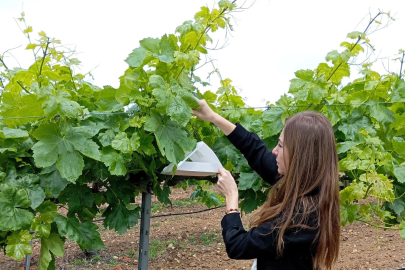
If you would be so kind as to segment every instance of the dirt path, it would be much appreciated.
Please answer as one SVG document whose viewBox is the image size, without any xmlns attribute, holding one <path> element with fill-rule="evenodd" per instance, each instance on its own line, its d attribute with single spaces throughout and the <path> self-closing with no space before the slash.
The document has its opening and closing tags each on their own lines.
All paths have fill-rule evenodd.
<svg viewBox="0 0 405 270">
<path fill-rule="evenodd" d="M 246 269 L 250 269 L 252 261 L 242 261 L 230 260 L 227 255 L 222 240 L 220 222 L 223 215 L 224 209 L 217 209 L 211 211 L 190 215 L 155 218 L 151 220 L 150 247 L 150 257 L 149 269 Z M 381 245 L 377 248 L 377 232 L 375 228 L 362 224 L 357 223 L 343 228 L 340 257 L 338 262 L 334 269 L 385 269 L 391 270 L 405 267 L 405 242 L 401 240 L 397 231 L 379 231 L 378 239 Z M 102 238 L 107 249 L 99 251 L 96 256 L 86 257 L 75 242 L 67 241 L 65 245 L 65 257 L 56 259 L 57 269 L 112 269 L 117 270 L 138 269 L 139 224 L 126 234 L 121 236 L 112 231 L 101 229 Z M 153 204 L 154 215 L 169 213 L 177 213 L 201 210 L 207 207 L 188 200 L 192 190 L 186 190 L 176 189 L 171 196 L 174 206 L 173 208 L 163 206 L 159 204 Z M 15 262 L 1 253 L 0 258 L 0 269 L 5 270 L 23 269 L 24 262 Z M 40 247 L 40 242 L 34 242 L 31 269 L 37 270 Z M 243 217 L 243 223 L 247 226 L 249 215 Z"/>
</svg>

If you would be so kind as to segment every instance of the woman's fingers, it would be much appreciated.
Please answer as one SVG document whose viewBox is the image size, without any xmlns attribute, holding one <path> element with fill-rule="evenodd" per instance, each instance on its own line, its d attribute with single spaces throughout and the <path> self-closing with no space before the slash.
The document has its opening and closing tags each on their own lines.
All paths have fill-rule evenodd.
<svg viewBox="0 0 405 270">
<path fill-rule="evenodd" d="M 193 110 L 193 114 L 199 118 L 206 121 L 212 121 L 214 115 L 215 115 L 214 111 L 210 108 L 206 101 L 202 99 L 203 100 L 197 100 L 199 105 L 200 105 L 200 109 L 196 110 Z"/>
<path fill-rule="evenodd" d="M 237 192 L 237 187 L 234 179 L 229 171 L 223 168 L 219 168 L 219 173 L 217 174 L 218 180 L 217 184 L 218 188 L 223 195 L 227 196 L 233 193 Z"/>
</svg>

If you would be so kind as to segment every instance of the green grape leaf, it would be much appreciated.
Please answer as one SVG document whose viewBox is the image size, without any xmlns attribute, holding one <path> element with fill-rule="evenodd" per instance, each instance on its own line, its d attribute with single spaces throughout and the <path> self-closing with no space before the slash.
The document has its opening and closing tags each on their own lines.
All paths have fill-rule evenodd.
<svg viewBox="0 0 405 270">
<path fill-rule="evenodd" d="M 356 31 L 354 31 L 347 34 L 347 36 L 348 38 L 353 39 L 357 39 L 359 38 L 364 39 L 366 38 L 366 34 L 362 32 Z"/>
<path fill-rule="evenodd" d="M 22 189 L 18 189 L 7 183 L 0 185 L 0 230 L 12 230 L 25 229 L 29 227 L 34 217 L 33 213 L 22 208 L 28 208 L 31 204 L 26 191 Z"/>
<path fill-rule="evenodd" d="M 66 152 L 60 155 L 57 162 L 56 166 L 62 177 L 73 183 L 74 183 L 77 178 L 82 174 L 82 171 L 84 167 L 84 163 L 83 159 L 76 150 L 75 152 Z"/>
<path fill-rule="evenodd" d="M 199 56 L 199 52 L 195 50 L 192 50 L 187 53 L 179 52 L 181 51 L 176 51 L 174 55 L 176 64 L 180 66 L 184 66 L 185 68 L 189 68 L 197 64 L 198 64 L 199 60 L 200 60 Z"/>
<path fill-rule="evenodd" d="M 213 149 L 222 164 L 226 164 L 227 163 L 227 159 L 234 165 L 236 165 L 240 157 L 240 153 L 231 143 L 224 135 L 217 140 L 213 146 Z"/>
<path fill-rule="evenodd" d="M 133 50 L 133 51 L 128 57 L 125 61 L 126 62 L 127 62 L 129 66 L 136 68 L 138 68 L 146 64 L 152 60 L 154 58 L 151 52 L 142 47 L 140 47 Z M 119 102 L 121 101 L 117 99 Z"/>
<path fill-rule="evenodd" d="M 39 260 L 39 269 L 48 269 L 48 267 L 52 260 L 52 258 L 51 254 L 55 255 L 59 257 L 63 257 L 64 255 L 64 244 L 58 234 L 54 233 L 53 233 L 46 237 L 42 237 L 41 240 L 41 248 Z"/>
<path fill-rule="evenodd" d="M 100 207 L 102 205 L 106 203 L 106 201 L 103 193 L 95 193 L 94 195 L 93 193 L 94 199 L 94 201 L 96 205 Z"/>
<path fill-rule="evenodd" d="M 93 141 L 91 140 L 92 136 L 92 135 L 83 129 L 79 127 L 73 127 L 67 129 L 64 135 L 64 138 L 65 144 L 67 140 L 68 141 L 73 145 L 75 149 L 85 156 L 86 156 L 95 160 L 100 160 L 101 155 L 98 149 L 99 149 L 97 144 Z M 66 149 L 68 152 L 70 149 L 68 146 Z"/>
<path fill-rule="evenodd" d="M 173 56 L 175 51 L 178 50 L 177 41 L 177 37 L 171 34 L 172 35 L 164 35 L 161 39 L 159 45 L 160 48 L 159 52 L 154 55 L 156 57 L 161 61 L 165 63 L 170 63 L 174 61 L 174 57 Z"/>
<path fill-rule="evenodd" d="M 194 17 L 196 21 L 208 22 L 211 18 L 211 16 L 209 8 L 205 6 L 202 6 L 200 11 L 196 13 Z"/>
<path fill-rule="evenodd" d="M 131 138 L 128 138 L 126 133 L 124 132 L 120 132 L 114 139 L 111 143 L 111 146 L 115 149 L 120 151 L 124 153 L 131 153 L 137 150 L 140 145 L 140 139 L 136 132 L 134 132 Z"/>
<path fill-rule="evenodd" d="M 295 79 L 290 80 L 291 84 L 290 83 L 289 93 L 293 94 L 295 99 L 310 103 L 317 104 L 319 104 L 323 97 L 324 97 L 328 94 L 327 90 L 323 88 L 323 86 L 315 82 L 309 81 L 307 81 L 300 79 L 295 78 Z M 299 74 L 299 76 L 304 76 L 300 74 Z"/>
<path fill-rule="evenodd" d="M 193 114 L 191 109 L 183 99 L 177 96 L 177 97 L 172 98 L 167 110 L 168 114 L 170 115 L 172 120 L 176 121 L 179 125 L 184 126 L 188 123 Z"/>
<path fill-rule="evenodd" d="M 352 201 L 357 201 L 362 198 L 363 198 L 366 192 L 367 187 L 365 187 L 364 183 L 360 182 L 358 183 L 354 181 L 350 184 L 351 185 L 340 191 L 340 196 L 342 204 L 349 203 L 354 202 Z"/>
<path fill-rule="evenodd" d="M 64 190 L 68 183 L 66 179 L 61 176 L 60 172 L 56 169 L 56 165 L 50 167 L 48 167 L 42 170 L 39 176 L 41 180 L 41 186 L 45 189 L 49 189 L 53 196 L 53 197 L 58 198 L 59 195 L 62 190 Z"/>
<path fill-rule="evenodd" d="M 266 200 L 266 196 L 263 192 L 259 191 L 255 192 L 254 190 L 250 189 L 246 190 L 244 190 L 240 191 L 240 195 L 239 198 L 244 200 L 240 203 L 240 207 L 246 214 L 250 213 L 259 207 Z"/>
<path fill-rule="evenodd" d="M 284 126 L 280 118 L 274 122 L 263 122 L 262 130 L 264 139 L 265 138 L 270 137 L 274 135 L 279 134 L 282 130 Z"/>
<path fill-rule="evenodd" d="M 367 195 L 377 197 L 386 201 L 390 202 L 394 201 L 395 197 L 393 192 L 393 188 L 392 181 L 385 176 L 374 171 L 370 172 L 372 173 L 365 173 L 361 175 L 360 174 L 359 180 L 371 186 Z"/>
<path fill-rule="evenodd" d="M 343 63 L 335 65 L 332 70 L 331 72 L 334 72 L 332 76 L 330 77 L 329 81 L 336 84 L 339 84 L 344 77 L 349 77 L 350 75 L 350 67 L 348 63 L 347 62 L 343 62 Z M 331 75 L 329 74 L 328 74 L 329 76 Z"/>
<path fill-rule="evenodd" d="M 182 40 L 181 50 L 184 51 L 185 51 L 187 47 L 190 48 L 194 48 L 197 44 L 198 40 L 198 36 L 196 32 L 194 31 L 190 31 L 190 32 L 186 34 L 184 38 Z"/>
<path fill-rule="evenodd" d="M 145 38 L 140 41 L 140 45 L 145 49 L 153 53 L 158 53 L 160 49 L 159 44 L 160 43 L 160 39 L 159 38 L 153 39 L 155 38 Z"/>
<path fill-rule="evenodd" d="M 45 71 L 42 71 L 42 74 L 50 79 L 50 80 L 55 81 L 61 81 L 62 79 L 56 71 L 47 70 L 43 70 Z"/>
<path fill-rule="evenodd" d="M 31 202 L 31 208 L 35 209 L 37 207 L 43 202 L 45 198 L 45 194 L 43 189 L 40 186 L 40 178 L 36 175 L 30 174 L 14 181 L 16 181 L 16 186 L 26 191 Z"/>
<path fill-rule="evenodd" d="M 18 261 L 20 261 L 27 255 L 33 254 L 32 253 L 32 248 L 30 244 L 32 237 L 28 230 L 23 230 L 21 231 L 15 231 L 10 235 L 7 238 L 6 254 L 14 259 Z"/>
<path fill-rule="evenodd" d="M 314 75 L 314 71 L 308 69 L 306 70 L 299 70 L 295 72 L 296 77 L 302 80 L 310 82 L 313 81 Z"/>
<path fill-rule="evenodd" d="M 15 94 L 10 92 L 6 92 L 1 94 L 2 100 L 0 109 L 0 113 L 2 117 L 28 117 L 37 116 L 42 117 L 44 116 L 44 112 L 42 108 L 42 101 L 39 100 L 37 95 L 31 94 L 25 95 Z M 26 123 L 32 121 L 32 118 L 21 118 L 17 120 L 10 120 L 4 121 L 8 125 L 13 125 Z"/>
<path fill-rule="evenodd" d="M 170 87 L 175 94 L 176 92 L 177 97 L 180 97 L 187 105 L 193 109 L 198 109 L 200 108 L 199 104 L 197 100 L 192 93 L 193 92 L 186 88 L 182 88 L 176 81 L 172 80 L 171 79 L 170 86 Z"/>
<path fill-rule="evenodd" d="M 82 120 L 78 123 L 80 128 L 84 130 L 92 136 L 94 137 L 96 135 L 100 132 L 100 130 L 109 128 L 111 126 L 107 123 L 106 119 L 101 119 L 101 117 L 109 117 L 106 115 L 102 115 L 98 116 L 92 115 L 91 117 L 84 120 Z M 115 116 L 117 115 L 113 115 L 111 116 Z"/>
<path fill-rule="evenodd" d="M 221 196 L 212 191 L 208 190 L 202 190 L 204 189 L 200 186 L 197 186 L 195 190 L 190 197 L 191 200 L 194 200 L 198 198 L 199 203 L 203 203 L 209 208 L 213 206 L 218 206 L 223 204 Z"/>
<path fill-rule="evenodd" d="M 87 207 L 91 207 L 93 206 L 94 198 L 91 189 L 86 185 L 81 185 L 77 184 L 75 185 L 69 185 L 64 194 L 68 199 L 69 212 L 73 212 L 78 211 L 82 208 Z"/>
<path fill-rule="evenodd" d="M 405 159 L 405 141 L 400 137 L 394 137 L 392 141 L 393 147 L 395 151 L 396 152 Z"/>
<path fill-rule="evenodd" d="M 394 86 L 392 93 L 393 91 L 393 93 L 391 101 L 394 102 L 405 102 L 405 83 L 404 79 L 397 79 Z"/>
<path fill-rule="evenodd" d="M 10 139 L 21 138 L 29 137 L 29 135 L 26 131 L 19 129 L 12 129 L 7 127 L 3 127 L 0 131 L 0 138 L 6 139 Z"/>
<path fill-rule="evenodd" d="M 395 166 L 394 164 L 394 173 L 397 178 L 398 182 L 403 183 L 405 183 L 405 166 Z"/>
<path fill-rule="evenodd" d="M 62 139 L 59 133 L 59 128 L 54 124 L 43 124 L 33 134 L 36 139 L 39 140 L 33 147 L 34 155 L 33 155 L 35 162 L 38 167 L 47 167 L 53 165 L 57 161 L 58 155 L 58 145 L 62 143 Z"/>
<path fill-rule="evenodd" d="M 56 166 L 61 174 L 61 176 L 71 182 L 73 182 L 81 175 L 84 163 L 83 159 L 79 152 L 84 155 L 93 159 L 100 160 L 100 153 L 98 149 L 98 145 L 90 139 L 92 135 L 81 128 L 77 127 L 67 127 L 63 133 L 56 124 L 51 123 L 47 123 L 38 127 L 33 134 L 36 139 L 39 140 L 33 147 L 34 155 L 33 155 L 35 162 L 38 167 L 49 167 L 57 162 Z"/>
<path fill-rule="evenodd" d="M 241 172 L 238 179 L 239 183 L 238 184 L 238 189 L 241 190 L 253 189 L 255 191 L 259 191 L 257 190 L 261 189 L 262 185 L 261 177 L 255 172 L 251 173 L 245 173 Z"/>
<path fill-rule="evenodd" d="M 346 121 L 339 126 L 338 125 L 338 130 L 342 131 L 346 136 L 347 141 L 348 140 L 352 140 L 352 142 L 355 138 L 355 135 L 359 132 L 360 128 L 369 127 L 371 126 L 370 121 L 366 116 L 362 116 L 364 117 L 353 117 L 346 119 Z"/>
<path fill-rule="evenodd" d="M 337 149 L 337 153 L 339 154 L 347 152 L 348 150 L 358 145 L 359 143 L 360 142 L 347 141 L 345 142 L 339 143 L 336 145 Z"/>
<path fill-rule="evenodd" d="M 161 186 L 160 182 L 159 182 L 155 180 L 154 183 L 153 190 L 157 197 L 159 201 L 167 205 L 171 205 L 172 204 L 170 199 L 169 196 L 171 193 L 170 188 L 166 185 Z"/>
<path fill-rule="evenodd" d="M 350 224 L 353 223 L 357 215 L 358 210 L 359 212 L 360 206 L 357 204 L 343 204 L 345 205 L 341 205 L 340 210 L 341 221 L 341 225 L 344 226 L 349 222 Z"/>
<path fill-rule="evenodd" d="M 369 115 L 376 119 L 379 122 L 385 123 L 386 122 L 390 123 L 395 121 L 394 113 L 383 105 L 375 104 L 373 105 L 367 106 L 368 111 Z M 370 102 L 366 103 L 369 104 L 373 104 Z"/>
<path fill-rule="evenodd" d="M 120 110 L 124 107 L 123 104 L 117 102 L 116 97 L 115 99 L 116 93 L 116 89 L 110 86 L 104 86 L 104 89 L 103 89 L 99 91 L 95 92 L 95 98 L 97 98 L 97 102 L 95 104 L 97 107 L 99 111 L 108 112 L 115 112 Z"/>
<path fill-rule="evenodd" d="M 57 206 L 56 204 L 49 201 L 44 201 L 41 205 L 36 208 L 36 212 L 41 214 L 43 216 L 45 215 L 50 217 L 53 218 L 57 216 Z"/>
<path fill-rule="evenodd" d="M 274 122 L 280 119 L 281 119 L 281 117 L 284 112 L 285 111 L 281 108 L 273 108 L 271 107 L 263 113 L 262 118 L 263 116 L 263 121 L 270 122 Z"/>
<path fill-rule="evenodd" d="M 127 171 L 125 163 L 126 161 L 124 157 L 115 151 L 112 147 L 108 146 L 106 148 L 105 146 L 101 152 L 102 153 L 101 160 L 105 165 L 109 167 L 109 170 L 112 175 L 124 175 L 128 172 Z"/>
<path fill-rule="evenodd" d="M 112 141 L 114 140 L 116 136 L 116 132 L 113 131 L 115 130 L 110 129 L 104 132 L 105 133 L 100 133 L 98 137 L 100 142 L 103 146 L 107 146 L 111 145 Z"/>
<path fill-rule="evenodd" d="M 396 213 L 394 214 L 400 215 L 405 209 L 405 202 L 404 202 L 402 198 L 394 200 L 392 203 L 388 203 L 389 207 L 390 208 Z"/>
<path fill-rule="evenodd" d="M 140 139 L 139 140 L 140 145 L 137 150 L 140 153 L 144 154 L 148 156 L 151 156 L 156 153 L 155 147 L 154 147 L 152 143 L 154 140 L 153 136 L 147 134 L 143 132 L 139 132 L 141 133 L 138 133 Z"/>
<path fill-rule="evenodd" d="M 63 90 L 58 90 L 54 94 L 51 90 L 46 96 L 47 100 L 43 104 L 43 109 L 49 120 L 59 114 L 61 117 L 73 118 L 77 118 L 79 114 L 82 114 L 82 109 L 80 105 L 76 102 L 71 100 L 71 95 L 67 92 Z"/>
<path fill-rule="evenodd" d="M 81 249 L 93 250 L 97 250 L 105 248 L 98 231 L 98 226 L 95 224 L 90 222 L 80 223 L 76 217 L 71 217 L 67 218 L 62 216 L 55 217 L 55 221 L 58 227 L 60 235 L 63 236 L 67 235 L 70 239 L 77 242 Z"/>
<path fill-rule="evenodd" d="M 103 225 L 109 229 L 117 231 L 121 235 L 127 232 L 127 230 L 136 225 L 140 216 L 139 215 L 141 208 L 137 206 L 132 210 L 128 210 L 126 206 L 120 203 L 121 204 L 110 204 L 103 214 L 105 218 Z"/>
<path fill-rule="evenodd" d="M 56 270 L 56 266 L 54 265 L 56 265 L 56 261 L 55 257 L 51 252 L 51 260 L 48 266 L 48 269 L 46 270 Z"/>
<path fill-rule="evenodd" d="M 183 160 L 185 156 L 185 152 L 189 152 L 194 150 L 196 143 L 195 139 L 188 137 L 186 131 L 179 125 L 176 122 L 169 120 L 165 117 L 162 118 L 155 110 L 152 110 L 152 115 L 146 118 L 145 127 L 146 131 L 154 132 L 159 148 L 162 154 L 165 155 L 170 162 L 178 163 Z"/>
<path fill-rule="evenodd" d="M 139 70 L 140 71 L 135 71 L 131 68 L 128 68 L 123 76 L 119 77 L 120 82 L 120 86 L 119 87 L 115 92 L 115 97 L 117 101 L 117 102 L 121 103 L 127 106 L 129 102 L 134 100 L 138 96 L 142 96 L 140 92 L 139 91 L 139 87 L 138 85 L 141 80 L 141 76 L 143 69 Z M 143 50 L 145 49 L 141 48 L 139 49 Z"/>
<path fill-rule="evenodd" d="M 213 103 L 217 100 L 217 96 L 216 94 L 211 92 L 212 91 L 205 91 L 202 97 L 204 97 L 202 98 L 208 102 L 206 103 Z"/>
<path fill-rule="evenodd" d="M 145 121 L 145 117 L 143 116 L 144 117 L 140 117 L 137 115 L 135 116 L 130 120 L 129 125 L 132 127 L 140 128 L 144 126 L 143 125 Z"/>
<path fill-rule="evenodd" d="M 166 113 L 169 106 L 173 97 L 173 95 L 169 89 L 167 88 L 165 80 L 160 76 L 158 75 L 152 75 L 149 79 L 148 85 L 151 89 L 155 89 L 152 92 L 153 96 L 154 95 L 158 102 L 156 106 L 162 113 Z"/>
<path fill-rule="evenodd" d="M 262 130 L 264 139 L 265 138 L 270 137 L 277 134 L 281 132 L 284 126 L 282 122 L 282 121 L 281 117 L 284 112 L 284 110 L 280 108 L 270 108 L 270 109 L 264 112 L 263 115 L 263 123 Z"/>
<path fill-rule="evenodd" d="M 51 229 L 51 224 L 54 220 L 54 218 L 58 215 L 57 210 L 57 206 L 53 203 L 49 201 L 46 201 L 43 203 L 36 209 L 37 213 L 40 213 L 41 215 L 35 218 L 31 225 L 31 230 L 35 232 L 35 236 L 38 238 L 47 237 L 50 235 Z"/>
</svg>

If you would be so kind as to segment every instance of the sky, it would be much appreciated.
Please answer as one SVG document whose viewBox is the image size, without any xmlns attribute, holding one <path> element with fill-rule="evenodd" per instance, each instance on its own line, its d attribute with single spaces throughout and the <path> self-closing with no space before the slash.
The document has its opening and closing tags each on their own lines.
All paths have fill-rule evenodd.
<svg viewBox="0 0 405 270">
<path fill-rule="evenodd" d="M 379 10 L 390 11 L 396 20 L 387 27 L 370 35 L 370 39 L 376 50 L 370 59 L 395 57 L 400 49 L 405 49 L 405 0 L 342 0 L 338 1 L 322 0 L 258 0 L 251 6 L 252 0 L 246 0 L 245 7 L 251 7 L 234 15 L 237 21 L 233 21 L 234 30 L 228 37 L 227 46 L 219 50 L 210 51 L 209 54 L 216 68 L 220 70 L 222 78 L 230 78 L 242 97 L 246 98 L 247 106 L 263 106 L 266 101 L 273 103 L 279 99 L 281 95 L 288 92 L 289 82 L 294 76 L 294 72 L 300 69 L 314 69 L 320 63 L 325 61 L 326 54 L 333 50 L 339 50 L 340 43 L 346 40 L 347 33 L 354 31 L 364 31 L 369 21 L 370 15 L 375 16 Z M 39 31 L 45 31 L 48 36 L 57 38 L 78 52 L 77 56 L 82 62 L 79 72 L 84 73 L 91 71 L 94 78 L 93 83 L 99 86 L 108 85 L 118 87 L 120 77 L 128 67 L 124 61 L 134 48 L 139 47 L 139 40 L 148 37 L 160 37 L 166 33 L 174 33 L 176 27 L 186 20 L 191 20 L 200 7 L 206 5 L 211 8 L 215 2 L 211 0 L 118 0 L 112 1 L 96 0 L 0 0 L 0 54 L 7 50 L 22 45 L 18 49 L 12 50 L 13 56 L 6 54 L 5 61 L 8 66 L 27 68 L 33 61 L 32 52 L 24 50 L 28 42 L 18 27 L 14 18 L 20 17 L 21 10 L 25 12 L 27 24 L 33 27 L 33 40 Z M 385 59 L 385 68 L 392 72 L 399 72 L 400 62 Z M 210 77 L 211 86 L 201 89 L 215 92 L 219 85 L 219 78 L 215 74 Z M 208 64 L 196 72 L 204 80 L 213 69 L 212 65 Z M 220 44 L 224 43 L 225 32 L 220 30 L 213 36 Z M 381 60 L 377 60 L 374 66 L 377 71 L 386 74 Z M 357 77 L 357 66 L 352 66 L 352 79 Z M 244 1 L 237 0 L 239 6 Z M 215 47 L 215 43 L 207 47 Z"/>
</svg>

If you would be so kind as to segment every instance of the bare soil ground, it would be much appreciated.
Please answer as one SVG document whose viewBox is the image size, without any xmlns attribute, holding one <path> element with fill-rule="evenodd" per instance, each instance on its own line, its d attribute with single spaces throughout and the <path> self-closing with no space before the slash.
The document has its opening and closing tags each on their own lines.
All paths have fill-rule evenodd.
<svg viewBox="0 0 405 270">
<path fill-rule="evenodd" d="M 252 261 L 239 261 L 228 259 L 222 239 L 220 221 L 223 216 L 224 208 L 196 214 L 153 218 L 151 221 L 149 269 L 229 269 L 250 269 Z M 364 224 L 356 223 L 342 228 L 341 237 L 340 258 L 334 269 L 350 270 L 355 269 L 383 269 L 391 270 L 405 267 L 405 243 L 396 231 L 378 231 L 373 227 Z M 94 256 L 86 257 L 75 242 L 65 241 L 65 257 L 56 259 L 56 269 L 108 269 L 121 270 L 138 269 L 139 224 L 124 235 L 119 235 L 113 231 L 102 229 L 100 231 L 106 248 Z M 161 206 L 155 202 L 153 215 L 172 213 L 178 213 L 202 210 L 206 206 L 188 201 L 192 188 L 185 191 L 178 189 L 172 191 L 171 198 L 174 203 L 173 208 Z M 16 262 L 1 253 L 0 258 L 0 270 L 24 270 L 24 261 Z M 40 242 L 34 242 L 31 263 L 31 270 L 37 270 L 40 248 Z M 249 215 L 245 215 L 242 219 L 247 228 Z M 141 197 L 137 202 L 141 203 Z"/>
</svg>

